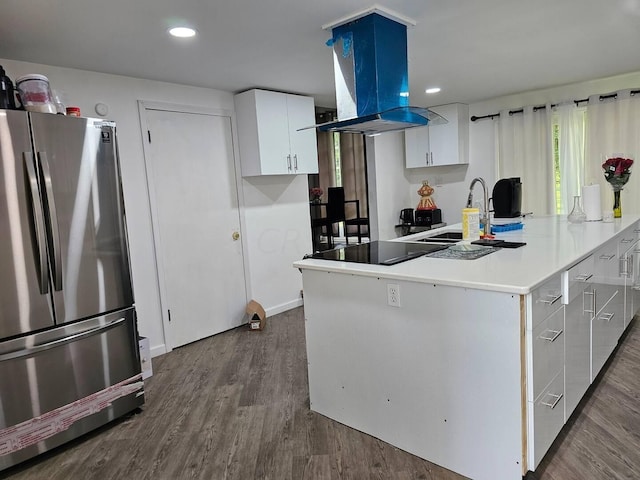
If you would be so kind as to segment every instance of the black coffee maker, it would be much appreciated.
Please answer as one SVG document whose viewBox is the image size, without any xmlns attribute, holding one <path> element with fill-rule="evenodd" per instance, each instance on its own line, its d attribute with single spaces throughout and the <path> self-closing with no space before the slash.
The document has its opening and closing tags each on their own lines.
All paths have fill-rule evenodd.
<svg viewBox="0 0 640 480">
<path fill-rule="evenodd" d="M 12 82 L 6 74 L 2 66 L 0 66 L 0 109 L 16 109 L 14 88 Z"/>
<path fill-rule="evenodd" d="M 519 176 L 510 178 L 501 179 L 494 185 L 492 196 L 492 201 L 494 213 L 494 218 L 512 218 L 521 216 L 522 186 Z"/>
<path fill-rule="evenodd" d="M 401 210 L 399 220 L 401 224 L 406 225 L 413 225 L 414 223 L 414 209 L 412 208 L 406 208 Z"/>
</svg>

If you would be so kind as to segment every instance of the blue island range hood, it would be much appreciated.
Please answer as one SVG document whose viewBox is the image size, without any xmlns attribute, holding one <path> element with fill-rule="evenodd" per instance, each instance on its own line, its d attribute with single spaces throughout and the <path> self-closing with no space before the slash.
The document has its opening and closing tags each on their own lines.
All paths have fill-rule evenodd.
<svg viewBox="0 0 640 480">
<path fill-rule="evenodd" d="M 407 39 L 407 24 L 414 25 L 412 21 L 380 7 L 376 6 L 323 28 L 332 28 L 332 39 L 327 43 L 333 45 L 334 66 L 338 120 L 315 126 L 322 131 L 335 131 L 370 135 L 447 122 L 443 117 L 425 108 L 409 106 Z"/>
</svg>

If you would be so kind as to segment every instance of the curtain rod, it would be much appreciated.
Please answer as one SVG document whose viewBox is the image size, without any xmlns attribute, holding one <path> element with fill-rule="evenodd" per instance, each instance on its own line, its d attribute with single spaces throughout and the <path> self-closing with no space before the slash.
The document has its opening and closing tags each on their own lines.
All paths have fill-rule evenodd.
<svg viewBox="0 0 640 480">
<path fill-rule="evenodd" d="M 477 120 L 487 119 L 488 118 L 492 119 L 496 117 L 500 117 L 500 113 L 495 113 L 482 116 L 471 116 L 470 119 L 473 123 Z M 617 93 L 611 93 L 613 94 L 601 95 L 599 96 L 599 100 L 601 101 L 612 98 L 617 99 Z M 524 107 L 519 109 L 513 110 L 508 111 L 509 115 L 519 114 L 524 112 Z M 577 105 L 581 103 L 588 102 L 590 98 L 586 98 L 572 101 Z M 546 105 L 533 106 L 533 111 L 536 112 L 536 111 L 546 109 Z M 631 90 L 629 95 L 633 96 L 637 94 L 640 94 L 640 90 Z M 553 108 L 557 106 L 557 104 L 551 104 L 550 107 Z"/>
</svg>

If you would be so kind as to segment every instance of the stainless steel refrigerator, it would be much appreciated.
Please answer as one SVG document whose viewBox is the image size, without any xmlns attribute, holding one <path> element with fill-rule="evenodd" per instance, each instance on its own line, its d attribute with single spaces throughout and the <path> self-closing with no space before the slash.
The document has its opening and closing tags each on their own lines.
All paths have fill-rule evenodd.
<svg viewBox="0 0 640 480">
<path fill-rule="evenodd" d="M 133 294 L 131 280 L 115 125 L 105 120 L 6 110 L 0 112 L 0 471 L 79 436 L 139 407 L 144 401 Z"/>
</svg>

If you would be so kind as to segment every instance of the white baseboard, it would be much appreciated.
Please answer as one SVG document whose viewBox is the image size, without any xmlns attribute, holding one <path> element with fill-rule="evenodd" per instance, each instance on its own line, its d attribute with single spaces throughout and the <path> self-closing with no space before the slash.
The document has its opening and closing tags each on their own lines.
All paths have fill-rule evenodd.
<svg viewBox="0 0 640 480">
<path fill-rule="evenodd" d="M 150 348 L 150 352 L 151 358 L 153 358 L 164 354 L 167 353 L 166 345 L 163 343 L 164 344 L 157 345 Z"/>
<path fill-rule="evenodd" d="M 303 300 L 304 299 L 300 298 L 295 300 L 278 305 L 265 309 L 265 313 L 266 313 L 268 317 L 284 312 L 303 305 Z"/>
</svg>

